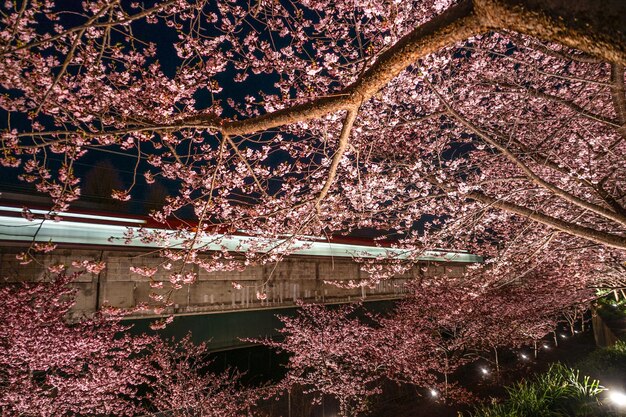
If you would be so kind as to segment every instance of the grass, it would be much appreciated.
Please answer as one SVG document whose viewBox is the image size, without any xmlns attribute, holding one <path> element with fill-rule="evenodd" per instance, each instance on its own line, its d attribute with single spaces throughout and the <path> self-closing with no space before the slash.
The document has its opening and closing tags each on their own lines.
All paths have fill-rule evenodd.
<svg viewBox="0 0 626 417">
<path fill-rule="evenodd" d="M 568 416 L 591 417 L 626 416 L 625 412 L 620 412 L 605 399 L 607 394 L 603 394 L 607 389 L 600 385 L 600 379 L 610 386 L 616 383 L 618 387 L 626 382 L 626 341 L 618 341 L 614 346 L 598 349 L 579 362 L 572 368 L 558 363 L 551 366 L 549 370 L 529 381 L 522 381 L 506 388 L 507 397 L 504 401 L 480 407 L 475 410 L 471 417 L 560 417 Z M 617 300 L 607 295 L 597 301 L 597 312 L 607 321 L 626 318 L 626 298 Z"/>
<path fill-rule="evenodd" d="M 626 342 L 620 340 L 613 346 L 596 350 L 589 355 L 584 360 L 577 362 L 577 367 L 583 373 L 602 380 L 617 381 L 625 379 L 626 375 Z"/>
<path fill-rule="evenodd" d="M 508 397 L 504 402 L 481 407 L 474 412 L 473 417 L 551 417 L 574 416 L 613 416 L 617 415 L 609 407 L 603 406 L 599 398 L 601 393 L 605 390 L 596 379 L 580 375 L 580 371 L 561 364 L 553 364 L 548 371 L 536 377 L 531 381 L 525 381 L 519 382 L 507 388 Z"/>
</svg>

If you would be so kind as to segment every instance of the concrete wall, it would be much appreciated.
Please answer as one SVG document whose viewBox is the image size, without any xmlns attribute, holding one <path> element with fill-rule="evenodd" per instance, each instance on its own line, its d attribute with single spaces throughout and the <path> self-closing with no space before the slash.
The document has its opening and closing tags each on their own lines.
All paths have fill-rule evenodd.
<svg viewBox="0 0 626 417">
<path fill-rule="evenodd" d="M 371 299 L 397 298 L 402 296 L 404 282 L 412 277 L 441 275 L 460 276 L 464 270 L 464 264 L 426 264 L 412 270 L 408 273 L 380 283 L 373 288 L 342 288 L 323 281 L 359 281 L 367 275 L 360 270 L 357 263 L 349 259 L 336 259 L 317 257 L 291 256 L 277 264 L 249 267 L 242 271 L 230 271 L 208 272 L 196 266 L 194 270 L 198 275 L 198 282 L 171 293 L 172 306 L 163 314 L 188 314 L 264 308 L 274 308 L 293 305 L 296 300 L 339 302 L 364 298 Z M 39 256 L 40 261 L 21 266 L 15 255 L 24 249 L 16 247 L 5 246 L 0 248 L 0 278 L 4 281 L 46 281 L 46 266 L 56 264 L 70 265 L 74 260 L 103 260 L 108 266 L 99 274 L 84 273 L 73 283 L 79 290 L 73 311 L 75 315 L 90 314 L 105 305 L 128 308 L 144 303 L 153 306 L 159 304 L 150 298 L 150 293 L 167 291 L 151 289 L 149 278 L 130 272 L 130 266 L 154 267 L 164 261 L 157 254 L 148 252 L 132 252 L 125 250 L 101 250 L 74 248 L 58 249 L 50 254 Z M 158 272 L 155 280 L 168 281 L 169 271 Z M 268 298 L 264 301 L 256 299 L 256 291 L 263 288 Z M 233 280 L 239 283 L 244 287 L 238 290 L 232 287 Z M 154 315 L 150 309 L 145 315 Z M 69 267 L 70 273 L 77 268 Z M 163 286 L 168 289 L 168 282 Z"/>
</svg>

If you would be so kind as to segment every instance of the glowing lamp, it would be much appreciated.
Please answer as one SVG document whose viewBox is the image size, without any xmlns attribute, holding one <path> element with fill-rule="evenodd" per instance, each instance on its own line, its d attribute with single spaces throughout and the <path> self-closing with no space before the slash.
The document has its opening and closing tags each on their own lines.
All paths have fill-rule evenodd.
<svg viewBox="0 0 626 417">
<path fill-rule="evenodd" d="M 619 407 L 626 407 L 626 396 L 623 392 L 617 391 L 610 391 L 608 397 L 611 402 L 615 405 Z"/>
</svg>

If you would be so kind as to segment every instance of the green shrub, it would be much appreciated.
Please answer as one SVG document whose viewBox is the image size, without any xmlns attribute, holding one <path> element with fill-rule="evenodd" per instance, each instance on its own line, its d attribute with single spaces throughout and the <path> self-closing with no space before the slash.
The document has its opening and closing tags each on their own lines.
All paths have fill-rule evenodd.
<svg viewBox="0 0 626 417">
<path fill-rule="evenodd" d="M 596 310 L 599 315 L 605 320 L 609 321 L 622 319 L 626 317 L 626 299 L 615 300 L 611 295 L 603 297 L 597 300 L 596 305 Z"/>
<path fill-rule="evenodd" d="M 560 364 L 554 364 L 547 372 L 537 376 L 534 380 L 519 382 L 507 388 L 508 399 L 504 403 L 481 407 L 475 411 L 473 417 L 550 417 L 573 416 L 596 416 L 609 415 L 607 411 L 601 409 L 598 400 L 598 395 L 605 389 L 599 385 L 599 380 L 593 380 L 588 377 L 580 377 L 579 371 Z"/>
<path fill-rule="evenodd" d="M 583 360 L 578 363 L 577 367 L 583 374 L 604 380 L 621 380 L 626 373 L 626 341 L 619 341 L 613 346 L 595 350 Z"/>
</svg>

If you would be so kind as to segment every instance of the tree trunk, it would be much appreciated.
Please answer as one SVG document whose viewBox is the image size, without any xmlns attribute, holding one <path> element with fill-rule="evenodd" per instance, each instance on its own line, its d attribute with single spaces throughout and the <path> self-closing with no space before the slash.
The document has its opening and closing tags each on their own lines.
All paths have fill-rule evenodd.
<svg viewBox="0 0 626 417">
<path fill-rule="evenodd" d="M 495 28 L 515 31 L 546 40 L 557 42 L 576 49 L 590 53 L 610 62 L 622 63 L 626 62 L 626 1 L 621 0 L 502 0 L 475 0 L 476 13 L 487 24 Z"/>
<path fill-rule="evenodd" d="M 497 347 L 494 347 L 495 364 L 496 368 L 496 373 L 499 379 L 499 372 L 500 370 L 499 365 L 499 361 Z"/>
</svg>

